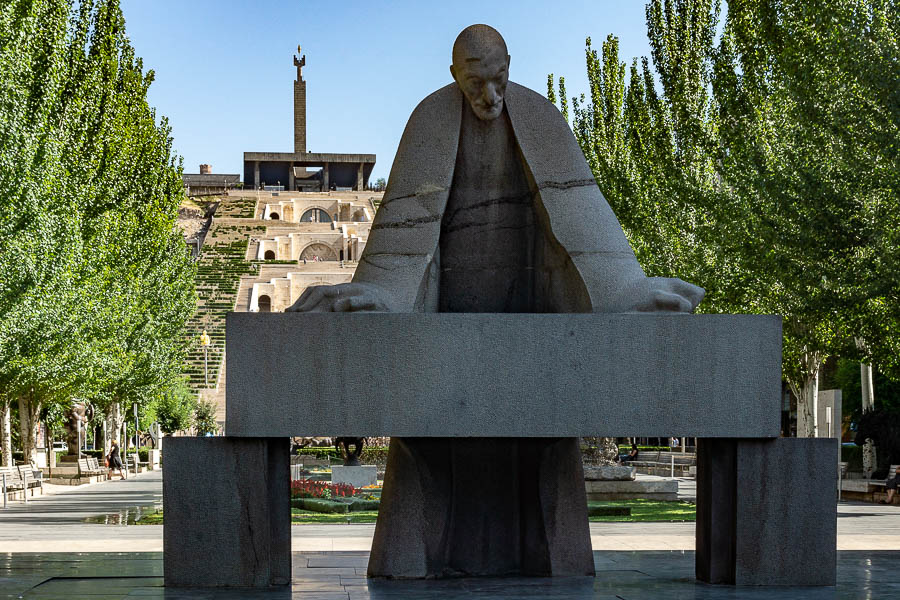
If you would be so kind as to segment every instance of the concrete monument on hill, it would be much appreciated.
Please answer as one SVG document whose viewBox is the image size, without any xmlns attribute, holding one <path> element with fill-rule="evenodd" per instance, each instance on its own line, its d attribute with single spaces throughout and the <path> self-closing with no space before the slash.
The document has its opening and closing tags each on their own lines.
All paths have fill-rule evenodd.
<svg viewBox="0 0 900 600">
<path fill-rule="evenodd" d="M 508 81 L 510 60 L 503 37 L 488 25 L 472 25 L 459 35 L 453 47 L 451 73 L 455 81 L 426 98 L 412 115 L 401 140 L 387 190 L 352 283 L 308 289 L 289 311 L 349 311 L 505 313 L 692 311 L 704 294 L 702 289 L 677 279 L 648 278 L 641 269 L 617 220 L 599 190 L 577 142 L 556 107 L 534 92 Z M 369 569 L 371 576 L 432 577 L 454 575 L 585 575 L 594 573 L 578 438 L 392 438 L 385 487 Z"/>
</svg>

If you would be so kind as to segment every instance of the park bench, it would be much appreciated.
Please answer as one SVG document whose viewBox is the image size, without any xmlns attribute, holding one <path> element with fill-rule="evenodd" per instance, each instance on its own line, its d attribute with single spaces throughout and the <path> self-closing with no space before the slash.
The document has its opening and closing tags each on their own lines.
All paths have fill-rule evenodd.
<svg viewBox="0 0 900 600">
<path fill-rule="evenodd" d="M 858 479 L 846 479 L 846 472 L 842 467 L 840 484 L 841 494 L 842 498 L 872 502 L 878 501 L 880 496 L 885 496 L 886 480 Z M 887 478 L 893 477 L 897 465 L 891 465 Z"/>
<path fill-rule="evenodd" d="M 98 459 L 94 458 L 83 458 L 78 460 L 79 476 L 102 476 L 108 473 L 106 469 L 100 467 Z"/>
<path fill-rule="evenodd" d="M 870 480 L 870 485 L 874 487 L 872 498 L 874 502 L 876 502 L 887 497 L 887 493 L 886 489 L 887 480 L 895 476 L 898 465 L 895 464 L 890 466 L 888 473 L 887 479 L 884 480 Z"/>
<path fill-rule="evenodd" d="M 894 464 L 890 466 L 886 480 L 870 480 L 869 484 L 876 487 L 886 487 L 887 479 L 894 478 L 896 469 L 899 465 Z"/>
<path fill-rule="evenodd" d="M 24 491 L 26 488 L 21 476 L 17 467 L 0 467 L 0 484 L 1 486 L 5 475 L 5 485 L 0 492 L 2 492 L 4 504 L 5 503 L 10 492 L 20 491 Z"/>
<path fill-rule="evenodd" d="M 663 451 L 640 451 L 636 460 L 627 462 L 626 464 L 636 467 L 639 472 L 645 472 L 651 475 L 670 475 L 674 472 L 679 473 L 682 477 L 689 473 L 691 468 L 696 466 L 696 454 L 683 453 Z"/>
<path fill-rule="evenodd" d="M 19 475 L 25 490 L 31 490 L 31 495 L 34 496 L 34 490 L 39 488 L 43 496 L 43 475 L 40 469 L 31 464 L 22 464 L 18 466 Z"/>
<path fill-rule="evenodd" d="M 149 461 L 141 461 L 138 453 L 133 453 L 128 455 L 128 459 L 133 467 L 133 471 L 135 474 L 139 473 L 139 468 L 142 467 L 146 470 L 149 470 L 150 465 Z"/>
</svg>

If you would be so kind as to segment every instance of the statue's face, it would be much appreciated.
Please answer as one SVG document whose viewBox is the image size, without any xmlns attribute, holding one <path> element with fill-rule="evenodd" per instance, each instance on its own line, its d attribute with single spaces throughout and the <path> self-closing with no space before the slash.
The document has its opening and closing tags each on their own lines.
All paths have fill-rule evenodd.
<svg viewBox="0 0 900 600">
<path fill-rule="evenodd" d="M 496 45 L 479 51 L 464 50 L 454 57 L 454 62 L 450 69 L 453 76 L 469 103 L 477 118 L 487 121 L 497 118 L 502 112 L 505 92 L 508 81 L 509 57 L 503 47 Z"/>
</svg>

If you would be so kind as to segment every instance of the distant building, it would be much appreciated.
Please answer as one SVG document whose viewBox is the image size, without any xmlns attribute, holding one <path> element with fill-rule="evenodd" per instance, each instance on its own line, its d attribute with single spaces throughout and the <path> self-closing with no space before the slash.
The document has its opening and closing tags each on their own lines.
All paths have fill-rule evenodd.
<svg viewBox="0 0 900 600">
<path fill-rule="evenodd" d="M 182 176 L 185 189 L 185 195 L 192 196 L 224 195 L 230 190 L 237 189 L 240 185 L 240 174 L 216 174 L 212 173 L 212 167 L 208 164 L 200 164 L 200 173 L 189 174 L 185 172 Z"/>
<path fill-rule="evenodd" d="M 259 189 L 318 192 L 332 190 L 364 191 L 376 160 L 375 154 L 315 153 L 307 152 L 306 127 L 306 83 L 302 77 L 302 69 L 305 64 L 305 54 L 299 60 L 295 54 L 293 63 L 297 70 L 297 77 L 294 83 L 294 152 L 243 152 L 244 183 L 248 189 Z M 307 167 L 321 167 L 318 171 L 308 172 Z"/>
</svg>

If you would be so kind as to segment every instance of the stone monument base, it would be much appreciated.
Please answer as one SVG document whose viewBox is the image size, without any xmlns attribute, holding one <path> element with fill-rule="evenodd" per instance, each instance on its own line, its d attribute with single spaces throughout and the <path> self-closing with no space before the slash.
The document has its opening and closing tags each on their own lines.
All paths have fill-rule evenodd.
<svg viewBox="0 0 900 600">
<path fill-rule="evenodd" d="M 632 466 L 620 465 L 584 465 L 585 481 L 634 481 L 636 476 L 636 468 Z"/>
<path fill-rule="evenodd" d="M 663 501 L 677 501 L 678 484 L 676 480 L 631 481 L 625 480 L 587 480 L 585 484 L 587 500 L 596 501 L 606 501 L 640 499 Z"/>
<path fill-rule="evenodd" d="M 836 534 L 837 516 L 835 488 L 838 441 L 832 438 L 777 438 L 771 440 L 749 439 L 701 439 L 698 443 L 696 566 L 697 579 L 710 583 L 758 585 L 834 586 L 836 579 Z"/>
<path fill-rule="evenodd" d="M 359 466 L 332 466 L 332 484 L 348 484 L 357 489 L 377 484 L 377 467 L 374 465 L 363 465 Z"/>
<path fill-rule="evenodd" d="M 578 438 L 392 438 L 379 515 L 368 566 L 369 577 L 402 578 L 427 578 L 513 575 L 552 576 L 595 575 Z"/>
<path fill-rule="evenodd" d="M 289 440 L 284 438 L 173 437 L 166 441 L 165 467 L 163 471 L 163 496 L 165 515 L 164 540 L 164 578 L 166 586 L 210 587 L 265 587 L 289 584 L 291 579 L 291 541 Z"/>
</svg>

